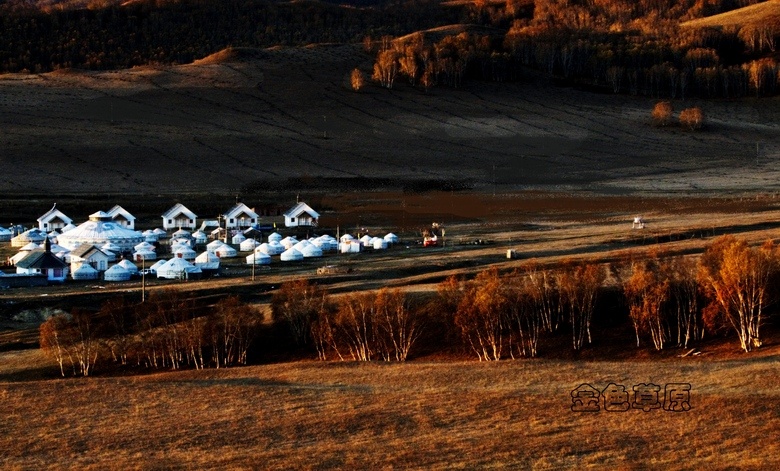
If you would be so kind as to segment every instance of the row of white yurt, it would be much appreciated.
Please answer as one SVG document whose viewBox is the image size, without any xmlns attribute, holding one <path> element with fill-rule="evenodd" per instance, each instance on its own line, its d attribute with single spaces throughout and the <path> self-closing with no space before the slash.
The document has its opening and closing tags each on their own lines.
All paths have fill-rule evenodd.
<svg viewBox="0 0 780 471">
<path fill-rule="evenodd" d="M 267 265 L 271 263 L 271 257 L 265 253 L 258 251 L 256 251 L 246 257 L 246 265 Z"/>
<path fill-rule="evenodd" d="M 294 248 L 303 254 L 305 258 L 314 258 L 323 256 L 323 251 L 318 247 L 312 243 L 307 240 L 303 240 L 296 244 L 293 248 Z"/>
<path fill-rule="evenodd" d="M 10 241 L 13 236 L 12 232 L 6 228 L 0 227 L 0 242 L 5 242 Z"/>
<path fill-rule="evenodd" d="M 152 231 L 158 236 L 158 240 L 159 239 L 167 238 L 167 231 L 161 228 L 157 228 Z"/>
</svg>

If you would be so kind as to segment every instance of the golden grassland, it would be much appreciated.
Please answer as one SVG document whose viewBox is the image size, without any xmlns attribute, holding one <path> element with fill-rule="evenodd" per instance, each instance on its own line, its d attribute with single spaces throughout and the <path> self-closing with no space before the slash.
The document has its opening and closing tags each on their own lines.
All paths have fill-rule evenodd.
<svg viewBox="0 0 780 471">
<path fill-rule="evenodd" d="M 620 469 L 771 468 L 780 464 L 777 370 L 780 365 L 780 348 L 773 346 L 754 354 L 707 358 L 698 357 L 615 361 L 564 361 L 554 360 L 508 361 L 492 364 L 469 361 L 384 364 L 298 362 L 221 370 L 162 373 L 145 376 L 0 382 L 1 466 L 7 470 L 47 467 L 88 469 L 123 468 L 266 468 L 270 469 L 383 468 L 447 469 L 503 466 L 528 469 L 566 469 L 603 465 Z M 572 413 L 570 391 L 584 382 L 602 389 L 609 383 L 626 384 L 690 382 L 692 410 L 677 413 L 664 410 L 584 413 Z M 15 362 L 36 363 L 39 351 L 1 355 L 0 374 L 13 370 Z"/>
<path fill-rule="evenodd" d="M 741 27 L 749 25 L 756 26 L 777 25 L 780 21 L 780 0 L 769 0 L 764 2 L 759 3 L 724 13 L 693 20 L 682 23 L 683 27 Z"/>
</svg>

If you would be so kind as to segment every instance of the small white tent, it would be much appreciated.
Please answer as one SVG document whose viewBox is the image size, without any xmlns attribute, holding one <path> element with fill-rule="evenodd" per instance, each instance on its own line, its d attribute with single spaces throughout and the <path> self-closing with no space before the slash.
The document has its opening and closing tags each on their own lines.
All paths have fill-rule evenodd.
<svg viewBox="0 0 780 471">
<path fill-rule="evenodd" d="M 246 259 L 246 264 L 249 265 L 255 264 L 256 265 L 267 265 L 271 263 L 271 257 L 263 252 L 255 251 L 254 253 L 247 256 Z"/>
<path fill-rule="evenodd" d="M 149 268 L 150 272 L 152 273 L 156 273 L 157 269 L 162 266 L 168 261 L 164 259 L 160 259 Z"/>
<path fill-rule="evenodd" d="M 88 264 L 84 263 L 70 273 L 73 280 L 93 280 L 98 279 L 99 275 L 98 271 Z"/>
<path fill-rule="evenodd" d="M 202 270 L 198 267 L 183 259 L 175 257 L 156 269 L 157 278 L 172 279 L 188 279 L 192 277 L 198 277 L 202 274 Z"/>
<path fill-rule="evenodd" d="M 303 260 L 304 256 L 301 252 L 293 248 L 290 248 L 281 254 L 281 261 L 298 261 Z"/>
<path fill-rule="evenodd" d="M 197 256 L 194 261 L 194 265 L 201 268 L 203 270 L 215 270 L 219 269 L 220 265 L 220 258 L 213 253 L 206 251 Z"/>
<path fill-rule="evenodd" d="M 120 265 L 116 264 L 104 272 L 104 281 L 127 281 L 131 278 L 131 273 Z"/>
<path fill-rule="evenodd" d="M 252 238 L 249 238 L 240 243 L 239 249 L 244 252 L 255 250 L 254 249 L 260 245 L 258 241 Z"/>
<path fill-rule="evenodd" d="M 231 238 L 231 243 L 235 245 L 239 245 L 247 239 L 243 234 L 244 233 L 239 232 Z"/>
<path fill-rule="evenodd" d="M 148 250 L 155 251 L 155 246 L 152 244 L 148 242 L 142 242 L 134 246 L 134 250 L 137 251 L 144 250 Z"/>
<path fill-rule="evenodd" d="M 172 253 L 178 258 L 182 258 L 186 260 L 194 260 L 197 255 L 196 251 L 189 247 L 185 246 L 178 246 Z"/>
<path fill-rule="evenodd" d="M 117 265 L 121 266 L 126 269 L 126 270 L 132 274 L 136 274 L 138 272 L 138 268 L 137 267 L 134 263 L 129 260 L 124 259 L 117 263 Z"/>
<path fill-rule="evenodd" d="M 236 257 L 238 253 L 234 248 L 226 244 L 225 243 L 212 252 L 217 256 L 221 258 L 227 258 Z"/>
<path fill-rule="evenodd" d="M 388 244 L 395 244 L 399 242 L 399 240 L 398 236 L 391 232 L 392 233 L 389 233 L 384 236 L 384 240 L 388 242 Z"/>
<path fill-rule="evenodd" d="M 273 241 L 280 242 L 282 239 L 283 238 L 279 233 L 275 232 L 268 236 L 268 241 L 269 243 Z"/>
<path fill-rule="evenodd" d="M 300 250 L 305 258 L 314 258 L 323 256 L 323 251 L 319 248 L 313 244 L 309 244 L 301 250 Z"/>
<path fill-rule="evenodd" d="M 156 252 L 152 250 L 141 249 L 134 252 L 133 255 L 133 259 L 137 262 L 145 261 L 156 260 L 157 256 Z"/>
<path fill-rule="evenodd" d="M 374 249 L 377 250 L 383 250 L 388 248 L 388 243 L 385 239 L 376 237 L 372 239 L 371 243 Z"/>
</svg>

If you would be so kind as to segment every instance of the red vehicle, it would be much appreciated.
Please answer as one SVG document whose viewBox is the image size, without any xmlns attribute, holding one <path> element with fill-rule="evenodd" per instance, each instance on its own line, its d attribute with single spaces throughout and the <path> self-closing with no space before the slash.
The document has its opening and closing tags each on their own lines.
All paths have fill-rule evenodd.
<svg viewBox="0 0 780 471">
<path fill-rule="evenodd" d="M 438 237 L 435 235 L 432 236 L 424 238 L 423 245 L 425 247 L 429 247 L 438 246 Z"/>
</svg>

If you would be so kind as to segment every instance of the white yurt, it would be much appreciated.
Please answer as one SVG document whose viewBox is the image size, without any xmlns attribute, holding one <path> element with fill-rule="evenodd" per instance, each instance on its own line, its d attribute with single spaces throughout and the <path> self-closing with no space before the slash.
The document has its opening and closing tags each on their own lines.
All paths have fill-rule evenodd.
<svg viewBox="0 0 780 471">
<path fill-rule="evenodd" d="M 220 258 L 211 252 L 205 251 L 197 256 L 194 261 L 194 265 L 201 268 L 203 270 L 215 270 L 219 269 L 220 263 Z"/>
<path fill-rule="evenodd" d="M 142 232 L 142 236 L 144 237 L 145 242 L 149 243 L 153 243 L 158 241 L 159 240 L 159 236 L 152 230 L 146 230 Z"/>
<path fill-rule="evenodd" d="M 298 241 L 295 237 L 289 236 L 286 237 L 280 241 L 280 243 L 285 249 L 289 249 L 293 247 L 294 245 L 298 243 Z"/>
<path fill-rule="evenodd" d="M 22 247 L 32 242 L 38 244 L 42 244 L 46 238 L 46 234 L 41 231 L 37 229 L 30 229 L 12 238 L 11 239 L 11 247 Z"/>
<path fill-rule="evenodd" d="M 192 247 L 193 243 L 193 239 L 183 238 L 172 238 L 169 243 L 171 247 L 179 246 L 183 246 Z"/>
<path fill-rule="evenodd" d="M 268 252 L 266 252 L 270 255 L 278 255 L 284 252 L 286 249 L 281 243 L 277 241 L 274 241 L 267 244 L 268 248 Z"/>
<path fill-rule="evenodd" d="M 365 247 L 370 247 L 371 245 L 371 243 L 372 237 L 367 234 L 366 234 L 359 239 L 360 243 Z"/>
<path fill-rule="evenodd" d="M 339 246 L 340 253 L 360 253 L 362 245 L 359 241 L 355 240 L 350 240 L 352 241 L 341 242 Z"/>
<path fill-rule="evenodd" d="M 142 249 L 136 250 L 133 254 L 133 260 L 137 262 L 155 260 L 157 259 L 157 255 L 155 251 L 151 250 Z"/>
<path fill-rule="evenodd" d="M 155 246 L 151 243 L 145 241 L 133 247 L 135 251 L 147 250 L 154 251 L 156 250 Z"/>
<path fill-rule="evenodd" d="M 374 237 L 371 242 L 373 249 L 378 250 L 383 250 L 388 248 L 388 242 L 382 238 L 376 237 Z"/>
<path fill-rule="evenodd" d="M 240 243 L 239 247 L 240 251 L 246 252 L 248 251 L 252 251 L 261 244 L 256 240 L 252 238 L 248 238 Z"/>
<path fill-rule="evenodd" d="M 156 273 L 157 269 L 168 261 L 164 259 L 159 259 L 161 260 L 156 261 L 149 269 L 151 273 Z"/>
<path fill-rule="evenodd" d="M 51 242 L 56 243 L 58 234 L 56 231 L 52 231 L 48 233 L 47 236 Z"/>
<path fill-rule="evenodd" d="M 209 243 L 208 243 L 206 247 L 209 252 L 215 252 L 218 248 L 224 246 L 222 245 L 226 245 L 223 241 L 219 240 L 215 240 Z"/>
<path fill-rule="evenodd" d="M 312 245 L 312 243 L 307 240 L 303 240 L 297 243 L 292 247 L 299 251 L 302 251 L 303 249 L 304 248 Z"/>
<path fill-rule="evenodd" d="M 78 226 L 74 225 L 71 221 L 71 223 L 69 223 L 60 229 L 60 233 L 64 233 L 74 229 Z"/>
<path fill-rule="evenodd" d="M 309 244 L 300 251 L 305 258 L 315 258 L 323 256 L 323 250 L 313 244 Z"/>
<path fill-rule="evenodd" d="M 231 238 L 231 243 L 235 245 L 239 245 L 240 244 L 248 238 L 242 234 L 244 233 L 239 232 Z"/>
<path fill-rule="evenodd" d="M 114 265 L 104 272 L 104 281 L 127 281 L 131 278 L 131 273 L 121 265 L 117 264 L 118 265 Z"/>
<path fill-rule="evenodd" d="M 388 242 L 388 244 L 395 244 L 399 242 L 399 240 L 398 236 L 391 232 L 384 236 L 384 240 Z"/>
<path fill-rule="evenodd" d="M 86 263 L 84 263 L 70 273 L 73 280 L 93 280 L 98 279 L 99 275 L 98 271 L 90 265 Z"/>
<path fill-rule="evenodd" d="M 190 239 L 192 234 L 188 231 L 183 229 L 180 229 L 176 231 L 171 235 L 171 238 L 181 238 Z"/>
<path fill-rule="evenodd" d="M 165 238 L 167 237 L 167 233 L 164 229 L 160 228 L 157 228 L 152 231 L 158 236 L 158 239 Z"/>
<path fill-rule="evenodd" d="M 156 269 L 157 278 L 172 279 L 180 279 L 199 278 L 203 271 L 198 267 L 187 261 L 182 258 L 175 257 L 165 263 Z"/>
<path fill-rule="evenodd" d="M 186 260 L 194 260 L 197 256 L 196 251 L 189 247 L 183 246 L 178 246 L 173 252 L 174 256 L 178 258 L 182 258 Z"/>
<path fill-rule="evenodd" d="M 347 234 L 342 235 L 339 240 L 341 243 L 355 240 L 353 236 L 347 233 Z"/>
<path fill-rule="evenodd" d="M 9 230 L 2 227 L 0 227 L 0 242 L 3 242 L 10 241 L 12 237 L 12 232 Z"/>
<path fill-rule="evenodd" d="M 271 263 L 271 257 L 263 252 L 255 251 L 254 253 L 247 256 L 246 259 L 246 264 L 249 265 L 255 264 L 256 265 L 267 265 Z"/>
<path fill-rule="evenodd" d="M 20 253 L 22 251 L 30 252 L 30 251 L 43 248 L 43 246 L 32 242 L 30 242 L 24 246 L 19 249 Z"/>
<path fill-rule="evenodd" d="M 280 242 L 282 239 L 283 238 L 279 233 L 275 232 L 268 236 L 268 241 L 269 243 L 274 241 L 276 242 Z"/>
<path fill-rule="evenodd" d="M 107 249 L 115 252 L 130 251 L 136 245 L 144 241 L 143 235 L 139 232 L 127 229 L 113 221 L 111 217 L 104 212 L 100 211 L 89 216 L 89 220 L 81 224 L 75 228 L 58 236 L 58 243 L 63 246 L 71 250 L 84 243 L 101 246 L 101 248 L 106 244 L 111 244 L 117 249 L 111 248 Z"/>
<path fill-rule="evenodd" d="M 109 256 L 109 261 L 116 261 L 121 250 L 117 245 L 109 242 L 101 246 L 100 245 L 100 249 Z"/>
<path fill-rule="evenodd" d="M 117 263 L 117 265 L 121 266 L 127 270 L 132 274 L 136 274 L 138 272 L 138 268 L 137 267 L 134 263 L 129 260 L 125 259 L 124 259 Z"/>
<path fill-rule="evenodd" d="M 293 248 L 290 248 L 281 254 L 281 261 L 298 261 L 303 260 L 304 256 L 301 252 Z"/>
<path fill-rule="evenodd" d="M 221 258 L 228 258 L 235 257 L 239 254 L 234 248 L 226 244 L 224 244 L 217 248 L 213 253 L 217 256 Z"/>
<path fill-rule="evenodd" d="M 192 237 L 196 244 L 206 244 L 208 241 L 208 234 L 201 230 L 198 230 L 192 233 Z"/>
</svg>

